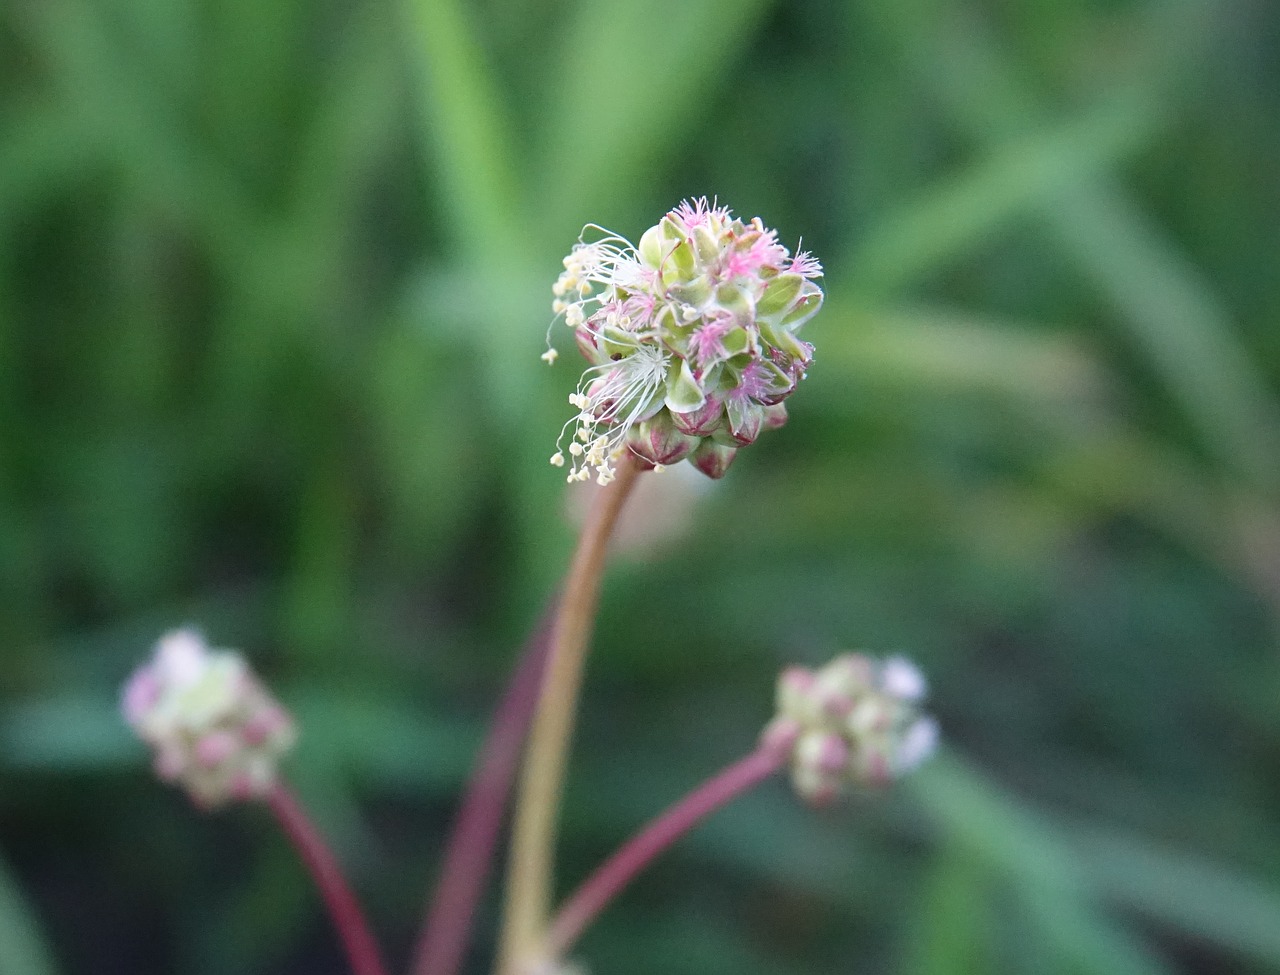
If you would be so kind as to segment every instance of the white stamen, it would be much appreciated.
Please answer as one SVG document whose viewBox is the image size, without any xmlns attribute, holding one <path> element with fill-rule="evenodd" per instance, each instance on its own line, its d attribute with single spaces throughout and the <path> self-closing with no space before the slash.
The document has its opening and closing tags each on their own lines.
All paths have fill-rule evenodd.
<svg viewBox="0 0 1280 975">
<path fill-rule="evenodd" d="M 570 428 L 574 428 L 568 450 L 573 459 L 573 474 L 581 473 L 584 478 L 589 470 L 595 470 L 599 483 L 608 483 L 615 475 L 611 462 L 624 449 L 627 434 L 651 409 L 664 386 L 672 355 L 663 348 L 636 336 L 633 351 L 621 360 L 587 368 L 576 391 L 569 400 L 579 411 L 565 426 L 561 434 L 561 443 Z M 579 444 L 587 444 L 585 451 Z"/>
</svg>

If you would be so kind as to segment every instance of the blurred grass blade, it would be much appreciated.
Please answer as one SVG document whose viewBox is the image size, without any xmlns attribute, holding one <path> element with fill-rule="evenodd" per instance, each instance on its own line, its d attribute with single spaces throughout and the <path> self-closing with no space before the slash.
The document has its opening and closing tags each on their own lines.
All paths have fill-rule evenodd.
<svg viewBox="0 0 1280 975">
<path fill-rule="evenodd" d="M 1201 276 L 1133 204 L 1118 190 L 1099 184 L 1068 191 L 1043 212 L 1052 233 L 1125 321 L 1170 389 L 1199 428 L 1205 443 L 1224 463 L 1269 490 L 1280 488 L 1280 413 L 1258 369 L 1236 337 L 1226 311 Z"/>
<path fill-rule="evenodd" d="M 23 10 L 17 19 L 20 32 L 38 54 L 82 131 L 76 138 L 105 146 L 104 156 L 116 164 L 143 199 L 165 203 L 183 216 L 194 217 L 217 254 L 236 269 L 252 262 L 245 254 L 244 240 L 252 237 L 252 220 L 238 186 L 189 135 L 180 121 L 181 110 L 166 100 L 163 87 L 150 78 L 138 75 L 139 65 L 114 47 L 98 10 L 73 0 L 47 0 Z"/>
<path fill-rule="evenodd" d="M 350 220 L 366 188 L 369 174 L 395 140 L 402 122 L 404 103 L 394 61 L 384 55 L 391 36 L 377 8 L 361 6 L 353 14 L 353 21 L 327 74 L 323 91 L 298 150 L 291 196 L 292 209 L 299 236 L 340 241 L 343 225 Z"/>
<path fill-rule="evenodd" d="M 551 56 L 563 71 L 550 87 L 539 137 L 533 183 L 541 199 L 543 220 L 554 234 L 596 218 L 606 203 L 615 213 L 626 208 L 648 184 L 647 174 L 703 123 L 709 95 L 733 83 L 728 73 L 738 69 L 740 53 L 769 5 L 767 0 L 581 0 L 575 20 L 562 34 L 563 48 Z"/>
<path fill-rule="evenodd" d="M 478 293 L 491 291 L 501 295 L 511 312 L 484 318 L 483 326 L 470 331 L 470 340 L 478 343 L 479 359 L 486 369 L 488 403 L 493 417 L 517 417 L 528 412 L 533 374 L 516 350 L 523 348 L 536 355 L 537 343 L 528 327 L 534 292 L 522 289 L 531 255 L 530 240 L 515 161 L 526 156 L 515 143 L 495 76 L 489 66 L 468 18 L 473 11 L 456 0 L 405 0 L 419 82 L 418 86 L 426 145 L 435 160 L 440 202 L 452 222 L 453 240 L 460 249 L 447 264 L 458 263 L 476 275 Z M 538 321 L 546 314 L 540 305 Z"/>
<path fill-rule="evenodd" d="M 950 849 L 938 857 L 924 886 L 924 899 L 912 922 L 904 969 L 911 975 L 966 975 L 994 970 L 991 946 L 991 928 L 994 920 L 987 871 L 969 855 Z"/>
<path fill-rule="evenodd" d="M 68 181 L 92 171 L 94 166 L 103 163 L 105 154 L 99 141 L 88 136 L 79 121 L 68 113 L 52 112 L 36 104 L 10 104 L 0 115 L 0 174 L 0 248 L 14 247 L 20 237 L 14 232 L 24 208 L 43 201 L 62 190 Z"/>
<path fill-rule="evenodd" d="M 1053 951 L 1069 964 L 1068 970 L 1106 975 L 1168 975 L 1170 970 L 1139 942 L 1117 924 L 1081 902 L 1067 899 L 1038 890 L 1023 893 L 1023 903 Z"/>
<path fill-rule="evenodd" d="M 0 858 L 0 972 L 4 975 L 56 975 L 58 970 L 49 945 L 31 908 L 4 860 Z"/>
<path fill-rule="evenodd" d="M 146 764 L 142 747 L 131 735 L 120 715 L 114 700 L 104 696 L 80 694 L 63 694 L 16 704 L 10 707 L 0 724 L 0 762 L 16 768 L 61 772 L 89 771 L 129 764 L 136 760 L 140 767 Z"/>
<path fill-rule="evenodd" d="M 410 33 L 408 39 L 419 80 L 418 88 L 428 149 L 434 156 L 440 183 L 439 201 L 449 215 L 457 241 L 477 260 L 501 260 L 504 255 L 519 250 L 521 240 L 517 218 L 518 186 L 511 162 L 519 158 L 495 80 L 467 18 L 475 11 L 454 0 L 405 0 Z"/>
<path fill-rule="evenodd" d="M 1085 828 L 1074 837 L 1073 848 L 1091 882 L 1104 897 L 1135 909 L 1157 921 L 1206 940 L 1270 966 L 1280 966 L 1280 892 L 1253 879 L 1239 875 L 1222 866 L 1183 853 L 1160 849 L 1140 837 L 1118 835 Z"/>
<path fill-rule="evenodd" d="M 1044 409 L 1054 406 L 1083 410 L 1106 391 L 1107 375 L 1082 342 L 1067 336 L 961 314 L 949 309 L 910 308 L 864 309 L 838 298 L 825 309 L 828 323 L 842 322 L 842 327 L 828 328 L 822 343 L 823 362 L 840 379 L 832 385 L 815 374 L 814 387 L 831 389 L 833 395 L 843 396 L 845 379 L 895 384 L 909 391 L 928 389 L 948 394 L 978 389 Z"/>
<path fill-rule="evenodd" d="M 1069 258 L 1116 311 L 1170 391 L 1199 430 L 1203 443 L 1231 470 L 1269 491 L 1280 489 L 1280 410 L 1209 285 L 1123 194 L 1101 181 L 1087 178 L 1042 200 L 1038 216 Z M 1045 114 L 1027 85 L 983 25 L 949 0 L 914 0 L 900 4 L 866 4 L 859 8 L 894 43 L 904 61 L 932 86 L 936 98 L 950 111 L 955 125 L 978 144 L 999 143 L 1041 124 Z M 1157 20 L 1161 37 L 1178 37 L 1188 46 L 1205 43 L 1205 34 L 1173 30 Z M 1203 4 L 1183 4 L 1177 19 L 1199 22 Z M 1190 50 L 1163 52 L 1168 64 L 1190 55 Z"/>
<path fill-rule="evenodd" d="M 949 176 L 918 199 L 893 210 L 868 231 L 847 261 L 840 261 L 846 272 L 829 274 L 833 281 L 845 280 L 839 287 L 871 296 L 887 294 L 910 283 L 969 250 L 1002 229 L 1010 221 L 1040 206 L 1044 199 L 1085 176 L 1104 172 L 1148 146 L 1162 122 L 1151 99 L 1135 92 L 1105 104 L 1081 118 L 1041 133 L 1013 139 L 992 149 L 989 155 L 963 172 Z"/>
<path fill-rule="evenodd" d="M 1055 952 L 1080 970 L 1106 975 L 1161 975 L 1166 969 L 1130 935 L 1095 909 L 1092 890 L 1070 847 L 1063 842 L 1057 831 L 1011 797 L 1006 796 L 952 753 L 939 755 L 918 777 L 911 788 L 946 833 L 968 851 L 1002 873 Z"/>
<path fill-rule="evenodd" d="M 1069 851 L 1062 846 L 1051 830 L 1032 813 L 1002 793 L 951 752 L 942 752 L 918 776 L 907 780 L 908 786 L 943 831 L 966 849 L 1022 886 L 1069 892 L 1079 897 L 1085 896 L 1084 882 Z"/>
<path fill-rule="evenodd" d="M 1106 429 L 1086 431 L 1062 429 L 1063 439 L 1036 466 L 1044 488 L 1076 498 L 1097 512 L 1115 512 L 1137 517 L 1242 583 L 1280 615 L 1280 591 L 1276 584 L 1277 553 L 1280 549 L 1280 525 L 1271 507 L 1252 494 L 1235 490 L 1179 449 L 1113 420 Z"/>
</svg>

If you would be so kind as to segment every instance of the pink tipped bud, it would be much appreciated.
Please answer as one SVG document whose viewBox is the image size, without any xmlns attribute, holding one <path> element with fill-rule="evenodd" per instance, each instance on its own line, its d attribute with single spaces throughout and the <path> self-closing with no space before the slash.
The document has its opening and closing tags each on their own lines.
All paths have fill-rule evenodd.
<svg viewBox="0 0 1280 975">
<path fill-rule="evenodd" d="M 291 719 L 283 709 L 277 706 L 264 707 L 260 712 L 254 715 L 246 722 L 242 732 L 245 741 L 251 745 L 262 745 L 273 737 L 290 734 Z"/>
<path fill-rule="evenodd" d="M 292 745 L 295 737 L 291 718 L 254 677 L 237 653 L 211 649 L 195 631 L 179 629 L 159 640 L 153 659 L 130 676 L 122 695 L 122 710 L 131 727 L 154 749 L 154 771 L 162 780 L 180 783 L 200 809 L 213 809 L 231 800 L 263 796 L 274 782 L 276 763 Z"/>
<path fill-rule="evenodd" d="M 766 430 L 771 430 L 780 428 L 785 425 L 788 419 L 788 413 L 785 404 L 781 403 L 764 406 L 764 426 Z"/>
<path fill-rule="evenodd" d="M 132 727 L 137 727 L 156 702 L 160 692 L 160 684 L 155 674 L 150 669 L 141 669 L 133 674 L 124 687 L 121 700 L 121 709 L 127 723 Z"/>
<path fill-rule="evenodd" d="M 764 427 L 764 407 L 751 401 L 748 397 L 730 396 L 726 402 L 726 413 L 731 437 L 738 444 L 744 446 L 754 443 Z"/>
<path fill-rule="evenodd" d="M 721 425 L 724 409 L 723 404 L 717 396 L 708 394 L 706 401 L 702 407 L 688 412 L 671 412 L 672 421 L 680 431 L 691 436 L 702 437 L 710 436 Z"/>
<path fill-rule="evenodd" d="M 236 801 L 249 801 L 257 796 L 254 777 L 244 771 L 238 771 L 229 778 L 227 791 L 230 798 Z"/>
<path fill-rule="evenodd" d="M 699 446 L 690 457 L 691 462 L 700 472 L 713 479 L 718 479 L 724 476 L 732 463 L 737 453 L 737 448 L 729 447 L 716 443 L 711 437 L 702 440 Z"/>
<path fill-rule="evenodd" d="M 153 761 L 153 769 L 158 778 L 165 782 L 171 783 L 178 781 L 187 764 L 186 756 L 180 748 L 161 745 L 155 753 Z"/>
<path fill-rule="evenodd" d="M 819 768 L 826 773 L 833 774 L 841 772 L 848 763 L 850 750 L 848 745 L 839 735 L 827 734 L 821 738 L 821 747 L 815 756 L 815 760 Z"/>
<path fill-rule="evenodd" d="M 649 419 L 641 422 L 629 432 L 627 442 L 633 452 L 653 465 L 672 465 L 686 458 L 699 444 L 699 439 L 680 432 L 673 421 L 670 413 L 664 411 Z"/>
<path fill-rule="evenodd" d="M 802 701 L 806 701 L 813 687 L 814 679 L 812 672 L 803 667 L 791 666 L 784 669 L 779 677 L 777 688 L 779 710 L 785 710 L 798 705 Z"/>
<path fill-rule="evenodd" d="M 834 718 L 844 718 L 854 709 L 854 699 L 845 691 L 835 687 L 821 686 L 814 689 L 814 697 L 823 713 Z"/>
<path fill-rule="evenodd" d="M 214 731 L 202 737 L 196 741 L 193 751 L 194 758 L 199 765 L 206 769 L 211 769 L 215 768 L 228 759 L 239 746 L 240 742 L 235 735 L 227 731 Z"/>
</svg>

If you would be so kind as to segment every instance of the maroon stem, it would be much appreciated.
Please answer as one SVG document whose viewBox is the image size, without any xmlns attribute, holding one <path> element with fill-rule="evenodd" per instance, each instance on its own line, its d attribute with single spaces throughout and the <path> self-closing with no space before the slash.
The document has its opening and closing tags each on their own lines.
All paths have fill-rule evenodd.
<svg viewBox="0 0 1280 975">
<path fill-rule="evenodd" d="M 355 975 L 387 975 L 379 949 L 355 897 L 333 853 L 290 789 L 279 781 L 268 795 L 268 804 L 308 869 L 325 902 Z"/>
<path fill-rule="evenodd" d="M 525 735 L 536 705 L 556 607 L 554 601 L 526 646 L 497 708 L 479 761 L 472 774 L 453 826 L 442 867 L 414 955 L 412 975 L 456 975 L 461 965 L 477 904 L 488 879 L 510 789 L 520 759 Z"/>
<path fill-rule="evenodd" d="M 551 957 L 562 958 L 604 908 L 658 855 L 711 814 L 778 771 L 785 759 L 778 750 L 761 748 L 725 768 L 668 809 L 628 841 L 595 871 L 567 900 L 554 918 L 549 939 Z"/>
</svg>

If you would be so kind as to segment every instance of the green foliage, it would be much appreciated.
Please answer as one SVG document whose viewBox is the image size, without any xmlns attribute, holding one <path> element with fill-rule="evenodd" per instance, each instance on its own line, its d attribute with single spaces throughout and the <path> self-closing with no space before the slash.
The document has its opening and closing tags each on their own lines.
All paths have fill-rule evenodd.
<svg viewBox="0 0 1280 975">
<path fill-rule="evenodd" d="M 49 947 L 44 941 L 34 914 L 6 865 L 0 863 L 0 970 L 18 975 L 56 975 L 58 970 L 51 956 Z"/>
<path fill-rule="evenodd" d="M 818 355 L 785 427 L 743 453 L 726 481 L 649 502 L 650 546 L 625 550 L 608 581 L 566 811 L 562 887 L 573 883 L 632 829 L 755 740 L 781 662 L 820 663 L 841 647 L 908 652 L 930 673 L 948 752 L 900 796 L 864 798 L 819 817 L 770 787 L 703 826 L 627 893 L 582 944 L 597 972 L 629 972 L 1280 972 L 1280 722 L 1277 717 L 1280 532 L 1280 222 L 1280 77 L 1271 49 L 1280 9 L 1230 0 L 779 2 L 132 0 L 18 0 L 0 9 L 0 974 L 63 971 L 328 972 L 342 965 L 300 870 L 261 815 L 198 816 L 146 775 L 145 758 L 114 717 L 118 684 L 164 628 L 195 621 L 219 644 L 242 646 L 301 719 L 297 787 L 333 834 L 398 961 L 405 956 L 457 792 L 507 664 L 562 570 L 571 537 L 561 479 L 547 464 L 576 376 L 569 342 L 554 370 L 538 362 L 558 262 L 587 220 L 633 237 L 683 197 L 707 194 L 814 250 L 827 267 L 828 306 L 805 330 Z"/>
</svg>

